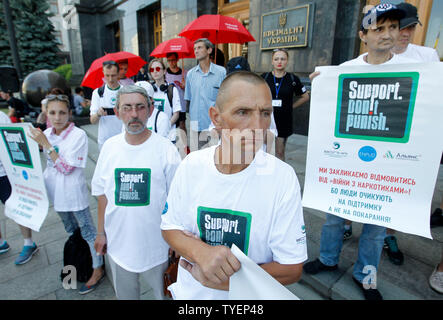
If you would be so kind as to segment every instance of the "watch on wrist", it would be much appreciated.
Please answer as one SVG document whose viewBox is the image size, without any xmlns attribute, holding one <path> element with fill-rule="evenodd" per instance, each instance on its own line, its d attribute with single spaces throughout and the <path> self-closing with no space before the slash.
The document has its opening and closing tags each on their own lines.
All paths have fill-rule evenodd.
<svg viewBox="0 0 443 320">
<path fill-rule="evenodd" d="M 49 156 L 53 151 L 55 151 L 54 147 L 52 145 L 50 148 L 46 150 L 46 152 Z"/>
</svg>

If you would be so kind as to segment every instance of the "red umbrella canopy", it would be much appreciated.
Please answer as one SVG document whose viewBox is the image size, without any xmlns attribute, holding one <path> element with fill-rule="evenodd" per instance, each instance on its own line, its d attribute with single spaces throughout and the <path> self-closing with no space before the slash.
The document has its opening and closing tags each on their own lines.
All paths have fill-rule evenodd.
<svg viewBox="0 0 443 320">
<path fill-rule="evenodd" d="M 119 62 L 124 60 L 128 60 L 128 68 L 126 76 L 129 77 L 136 75 L 142 66 L 148 63 L 140 57 L 136 55 L 129 52 L 121 51 L 120 52 L 110 53 L 103 56 L 93 61 L 90 67 L 86 73 L 81 84 L 83 86 L 95 89 L 103 85 L 103 62 L 108 61 L 112 61 Z"/>
<path fill-rule="evenodd" d="M 252 41 L 256 41 L 246 28 L 236 19 L 228 16 L 218 15 L 202 15 L 185 26 L 179 35 L 194 41 L 200 38 L 208 38 L 213 44 L 224 43 L 243 43 Z"/>
<path fill-rule="evenodd" d="M 166 57 L 168 53 L 176 52 L 180 58 L 195 58 L 193 47 L 193 42 L 186 38 L 175 38 L 163 42 L 158 45 L 152 52 L 149 56 L 158 57 L 156 58 Z"/>
</svg>

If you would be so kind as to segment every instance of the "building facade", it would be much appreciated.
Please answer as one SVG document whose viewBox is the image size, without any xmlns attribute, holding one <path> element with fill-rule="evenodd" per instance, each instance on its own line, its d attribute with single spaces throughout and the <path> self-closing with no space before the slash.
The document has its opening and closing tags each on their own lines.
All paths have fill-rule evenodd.
<svg viewBox="0 0 443 320">
<path fill-rule="evenodd" d="M 159 43 L 177 36 L 188 23 L 203 14 L 222 14 L 236 18 L 248 29 L 256 41 L 245 44 L 219 44 L 218 48 L 224 52 L 226 63 L 229 58 L 242 55 L 248 58 L 252 70 L 258 73 L 270 71 L 272 49 L 279 47 L 288 48 L 290 58 L 287 70 L 295 73 L 309 86 L 308 75 L 319 65 L 337 65 L 344 61 L 354 58 L 366 50 L 358 37 L 363 8 L 367 5 L 390 2 L 396 4 L 404 0 L 246 0 L 57 0 L 64 3 L 62 13 L 68 34 L 74 84 L 80 82 L 93 60 L 107 53 L 123 50 L 136 54 L 149 61 L 149 55 Z M 440 57 L 443 57 L 443 42 L 438 42 L 443 20 L 443 1 L 423 0 L 405 0 L 417 7 L 422 25 L 417 28 L 414 43 L 438 48 Z M 297 109 L 294 115 L 295 126 L 300 133 L 307 134 L 308 105 Z M 184 66 L 188 69 L 194 66 L 196 62 L 192 59 L 186 59 Z"/>
</svg>

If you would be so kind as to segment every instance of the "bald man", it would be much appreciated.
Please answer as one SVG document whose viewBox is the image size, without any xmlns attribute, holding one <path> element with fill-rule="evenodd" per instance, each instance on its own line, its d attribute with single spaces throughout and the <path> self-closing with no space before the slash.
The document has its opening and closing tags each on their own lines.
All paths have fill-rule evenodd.
<svg viewBox="0 0 443 320">
<path fill-rule="evenodd" d="M 289 284 L 298 281 L 302 272 L 302 264 L 307 258 L 306 243 L 299 182 L 292 167 L 262 150 L 272 113 L 272 97 L 268 86 L 262 78 L 251 72 L 240 71 L 231 74 L 222 82 L 214 107 L 210 108 L 209 115 L 221 138 L 221 144 L 190 153 L 180 165 L 173 180 L 167 202 L 167 211 L 162 217 L 161 227 L 163 236 L 170 246 L 181 255 L 177 281 L 169 287 L 175 299 L 228 299 L 229 279 L 240 268 L 240 264 L 229 248 L 234 244 L 272 276 L 282 284 Z M 195 182 L 191 187 L 189 181 Z"/>
</svg>

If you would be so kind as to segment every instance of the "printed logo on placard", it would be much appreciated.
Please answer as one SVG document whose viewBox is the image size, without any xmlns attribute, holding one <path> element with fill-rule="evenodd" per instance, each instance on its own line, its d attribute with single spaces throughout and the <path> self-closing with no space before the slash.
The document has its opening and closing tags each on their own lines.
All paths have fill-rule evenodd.
<svg viewBox="0 0 443 320">
<path fill-rule="evenodd" d="M 213 246 L 224 245 L 230 248 L 234 244 L 247 255 L 248 252 L 250 233 L 252 215 L 249 213 L 224 209 L 218 209 L 203 207 L 198 207 L 198 225 L 201 239 L 208 244 Z"/>
<path fill-rule="evenodd" d="M 364 146 L 359 150 L 358 155 L 360 159 L 366 162 L 370 162 L 374 160 L 376 158 L 377 154 L 376 150 L 373 147 L 369 146 Z"/>
<path fill-rule="evenodd" d="M 147 168 L 115 168 L 115 206 L 146 206 L 150 204 L 151 169 Z"/>
<path fill-rule="evenodd" d="M 33 165 L 31 156 L 24 131 L 22 127 L 12 128 L 0 127 L 0 131 L 11 161 L 13 165 L 30 168 L 33 168 Z"/>
<path fill-rule="evenodd" d="M 334 142 L 332 146 L 332 150 L 324 150 L 323 152 L 325 156 L 336 158 L 340 158 L 347 157 L 348 155 L 348 153 L 342 150 L 340 150 L 341 146 L 340 143 L 336 142 Z"/>
<path fill-rule="evenodd" d="M 342 138 L 383 141 L 405 143 L 409 141 L 419 77 L 417 72 L 349 74 L 340 74 L 335 130 L 335 136 Z"/>
<path fill-rule="evenodd" d="M 390 150 L 388 150 L 383 157 L 386 159 L 397 160 L 416 161 L 420 161 L 420 160 L 422 156 L 421 154 L 408 154 L 400 152 L 396 152 L 394 155 Z"/>
</svg>

